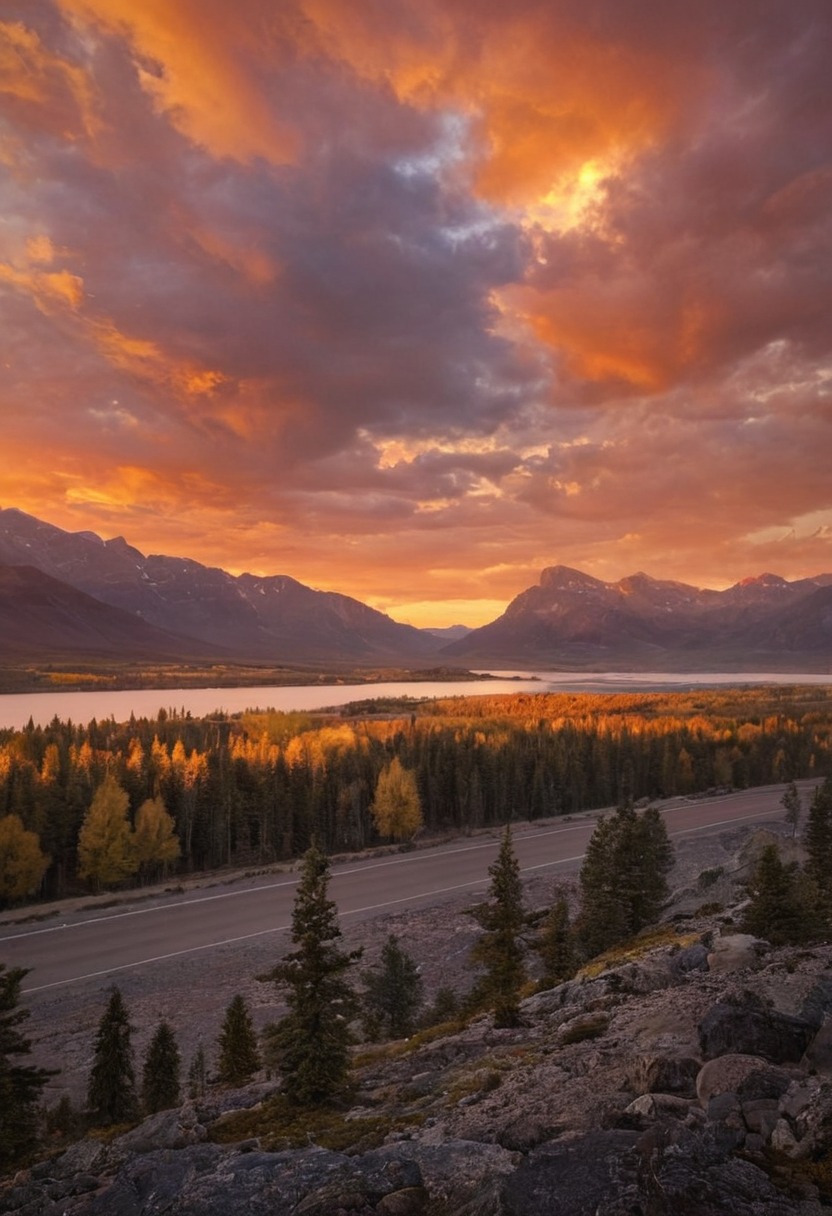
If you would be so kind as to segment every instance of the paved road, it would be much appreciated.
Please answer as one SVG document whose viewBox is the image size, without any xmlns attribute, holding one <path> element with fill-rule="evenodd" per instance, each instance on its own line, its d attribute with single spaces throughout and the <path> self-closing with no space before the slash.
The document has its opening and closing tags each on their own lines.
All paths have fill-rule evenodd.
<svg viewBox="0 0 832 1216">
<path fill-rule="evenodd" d="M 147 903 L 123 904 L 113 910 L 78 912 L 55 923 L 0 926 L 0 960 L 8 966 L 32 967 L 23 991 L 34 992 L 58 988 L 85 979 L 106 976 L 146 964 L 211 950 L 216 947 L 288 930 L 298 875 L 287 874 L 219 888 L 204 889 Z M 333 865 L 329 894 L 337 902 L 342 919 L 382 915 L 433 904 L 470 890 L 472 895 L 486 889 L 487 871 L 499 848 L 499 835 L 468 838 L 441 847 Z M 718 831 L 729 826 L 783 817 L 781 799 L 785 786 L 777 785 L 694 802 L 675 800 L 661 806 L 671 837 Z M 573 819 L 518 826 L 514 834 L 515 850 L 523 873 L 577 869 L 595 824 L 594 814 Z"/>
</svg>

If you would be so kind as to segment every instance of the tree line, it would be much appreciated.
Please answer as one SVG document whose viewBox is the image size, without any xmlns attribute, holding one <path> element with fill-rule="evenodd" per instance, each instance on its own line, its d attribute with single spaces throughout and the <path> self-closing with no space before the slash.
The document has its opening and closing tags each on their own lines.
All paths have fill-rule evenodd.
<svg viewBox="0 0 832 1216">
<path fill-rule="evenodd" d="M 448 699 L 419 705 L 400 717 L 318 717 L 269 711 L 198 719 L 164 711 L 154 718 L 94 721 L 85 726 L 55 720 L 47 726 L 0 732 L 0 901 L 10 902 L 38 894 L 48 898 L 219 867 L 265 865 L 302 856 L 314 836 L 325 852 L 355 851 L 418 832 L 458 831 L 724 787 L 741 788 L 828 772 L 832 734 L 832 689 L 780 688 L 670 694 L 498 696 Z M 118 822 L 112 838 L 93 829 Z"/>
</svg>

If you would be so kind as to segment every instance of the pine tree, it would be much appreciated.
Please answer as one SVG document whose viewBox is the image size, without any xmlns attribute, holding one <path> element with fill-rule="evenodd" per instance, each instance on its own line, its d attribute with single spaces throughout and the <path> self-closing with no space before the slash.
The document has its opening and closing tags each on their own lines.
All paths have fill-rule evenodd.
<svg viewBox="0 0 832 1216">
<path fill-rule="evenodd" d="M 415 773 L 411 770 L 404 769 L 397 756 L 379 774 L 371 811 L 375 825 L 380 835 L 395 840 L 403 840 L 411 838 L 423 824 L 422 813 Z"/>
<path fill-rule="evenodd" d="M 177 1106 L 180 1101 L 180 1077 L 181 1057 L 172 1028 L 165 1021 L 161 1021 L 148 1047 L 144 1060 L 142 1078 L 142 1103 L 145 1113 L 151 1114 Z"/>
<path fill-rule="evenodd" d="M 400 946 L 397 937 L 391 933 L 382 949 L 379 967 L 367 971 L 364 975 L 363 1019 L 365 1032 L 370 1039 L 397 1039 L 411 1035 L 423 997 L 423 986 L 416 963 Z"/>
<path fill-rule="evenodd" d="M 498 856 L 489 868 L 490 877 L 489 902 L 474 910 L 474 915 L 485 931 L 472 948 L 471 961 L 485 967 L 485 973 L 475 986 L 473 1001 L 494 1010 L 495 1027 L 514 1027 L 520 1023 L 519 994 L 526 977 L 520 935 L 524 922 L 520 873 L 513 847 L 510 827 L 506 826 Z"/>
<path fill-rule="evenodd" d="M 131 1040 L 131 1029 L 126 1008 L 120 990 L 114 986 L 106 1010 L 100 1022 L 95 1042 L 94 1059 L 88 1086 L 88 1108 L 95 1123 L 102 1126 L 130 1122 L 136 1118 L 138 1112 Z"/>
<path fill-rule="evenodd" d="M 802 805 L 800 795 L 795 783 L 793 780 L 787 788 L 781 800 L 781 804 L 785 810 L 785 820 L 792 828 L 792 839 L 796 836 L 802 812 Z"/>
<path fill-rule="evenodd" d="M 576 930 L 582 951 L 589 958 L 602 952 L 615 942 L 625 938 L 628 932 L 627 913 L 618 885 L 615 860 L 618 843 L 618 835 L 615 817 L 600 817 L 588 844 L 580 872 L 581 907 Z"/>
<path fill-rule="evenodd" d="M 582 950 L 589 957 L 599 954 L 617 942 L 633 935 L 657 919 L 667 895 L 667 875 L 673 863 L 673 852 L 662 816 L 651 806 L 640 816 L 629 806 L 618 809 L 612 816 L 600 818 L 588 844 L 580 874 L 582 898 L 577 933 Z"/>
<path fill-rule="evenodd" d="M 305 855 L 292 915 L 292 942 L 296 948 L 263 979 L 271 979 L 287 988 L 286 1001 L 289 1011 L 271 1031 L 269 1049 L 281 1069 L 284 1093 L 292 1103 L 302 1106 L 324 1105 L 340 1095 L 348 1088 L 349 1070 L 350 1023 L 358 1004 L 347 975 L 362 952 L 344 952 L 338 945 L 341 934 L 335 905 L 327 896 L 329 868 L 327 859 L 314 843 Z"/>
<path fill-rule="evenodd" d="M 773 945 L 799 944 L 807 939 L 811 932 L 810 918 L 802 898 L 796 864 L 784 865 L 776 844 L 770 844 L 763 849 L 748 888 L 751 899 L 745 911 L 743 922 L 743 931 L 766 939 Z"/>
<path fill-rule="evenodd" d="M 247 1082 L 261 1066 L 257 1043 L 257 1039 L 248 1007 L 242 995 L 236 994 L 227 1007 L 219 1038 L 219 1064 L 218 1073 L 221 1081 L 235 1085 L 241 1085 Z"/>
<path fill-rule="evenodd" d="M 815 790 L 809 810 L 804 838 L 807 853 L 806 874 L 816 890 L 820 903 L 820 912 L 825 922 L 832 920 L 832 778 L 827 777 L 823 785 Z"/>
<path fill-rule="evenodd" d="M 562 891 L 557 891 L 555 900 L 544 923 L 538 948 L 540 953 L 543 965 L 543 974 L 538 987 L 543 990 L 554 986 L 572 977 L 577 969 L 577 959 L 567 900 Z"/>
<path fill-rule="evenodd" d="M 806 878 L 815 898 L 815 920 L 821 931 L 832 931 L 832 777 L 827 777 L 825 782 L 816 789 L 809 805 L 809 813 L 803 838 L 806 850 Z"/>
<path fill-rule="evenodd" d="M 21 1033 L 19 1027 L 29 1016 L 29 1009 L 18 1008 L 21 984 L 29 969 L 17 968 L 8 969 L 0 963 L 0 1172 L 4 1172 L 20 1160 L 35 1146 L 37 1138 L 37 1111 L 41 1091 L 51 1073 L 46 1070 L 16 1062 L 16 1058 L 28 1055 L 31 1050 L 30 1040 Z"/>
</svg>

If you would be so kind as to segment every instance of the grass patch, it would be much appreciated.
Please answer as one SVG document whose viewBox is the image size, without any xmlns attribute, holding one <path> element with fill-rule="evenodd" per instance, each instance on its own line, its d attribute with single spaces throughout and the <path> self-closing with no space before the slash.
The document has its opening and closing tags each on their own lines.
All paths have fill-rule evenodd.
<svg viewBox="0 0 832 1216">
<path fill-rule="evenodd" d="M 682 949 L 694 944 L 700 940 L 700 933 L 679 934 L 675 926 L 665 924 L 644 931 L 634 938 L 629 939 L 611 948 L 590 961 L 578 970 L 575 979 L 593 979 L 609 968 L 631 962 L 637 961 L 653 950 L 664 947 L 674 947 Z"/>
<path fill-rule="evenodd" d="M 256 1108 L 232 1113 L 223 1117 L 209 1129 L 209 1138 L 213 1143 L 229 1144 L 257 1137 L 265 1151 L 280 1151 L 305 1147 L 312 1144 L 335 1151 L 361 1153 L 379 1147 L 390 1132 L 419 1124 L 424 1117 L 417 1113 L 406 1114 L 393 1119 L 385 1115 L 347 1119 L 344 1111 L 333 1107 L 301 1108 L 291 1105 L 282 1094 L 277 1094 Z"/>
<path fill-rule="evenodd" d="M 607 1030 L 610 1020 L 606 1014 L 596 1013 L 575 1018 L 562 1029 L 559 1038 L 559 1046 L 565 1046 L 598 1038 Z"/>
</svg>

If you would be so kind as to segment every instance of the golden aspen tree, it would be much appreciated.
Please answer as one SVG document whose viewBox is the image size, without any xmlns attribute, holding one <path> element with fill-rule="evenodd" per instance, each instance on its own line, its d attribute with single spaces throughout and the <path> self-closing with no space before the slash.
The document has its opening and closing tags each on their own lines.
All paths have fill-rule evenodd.
<svg viewBox="0 0 832 1216">
<path fill-rule="evenodd" d="M 164 872 L 167 866 L 178 859 L 181 853 L 181 846 L 175 831 L 174 820 L 168 812 L 161 797 L 143 801 L 136 814 L 133 842 L 134 857 L 138 867 L 144 874 L 150 874 L 156 871 Z"/>
<path fill-rule="evenodd" d="M 79 833 L 78 844 L 79 876 L 95 887 L 113 885 L 123 881 L 135 872 L 138 865 L 133 848 L 133 835 L 127 816 L 129 798 L 112 774 L 108 774 L 96 791 Z"/>
<path fill-rule="evenodd" d="M 422 825 L 423 819 L 415 773 L 411 770 L 404 769 L 396 756 L 381 772 L 378 779 L 371 811 L 375 825 L 380 835 L 397 840 L 402 840 L 412 837 Z"/>
<path fill-rule="evenodd" d="M 0 901 L 13 901 L 36 892 L 50 863 L 50 858 L 42 852 L 38 835 L 34 832 L 26 829 L 20 817 L 14 813 L 0 817 Z"/>
</svg>

